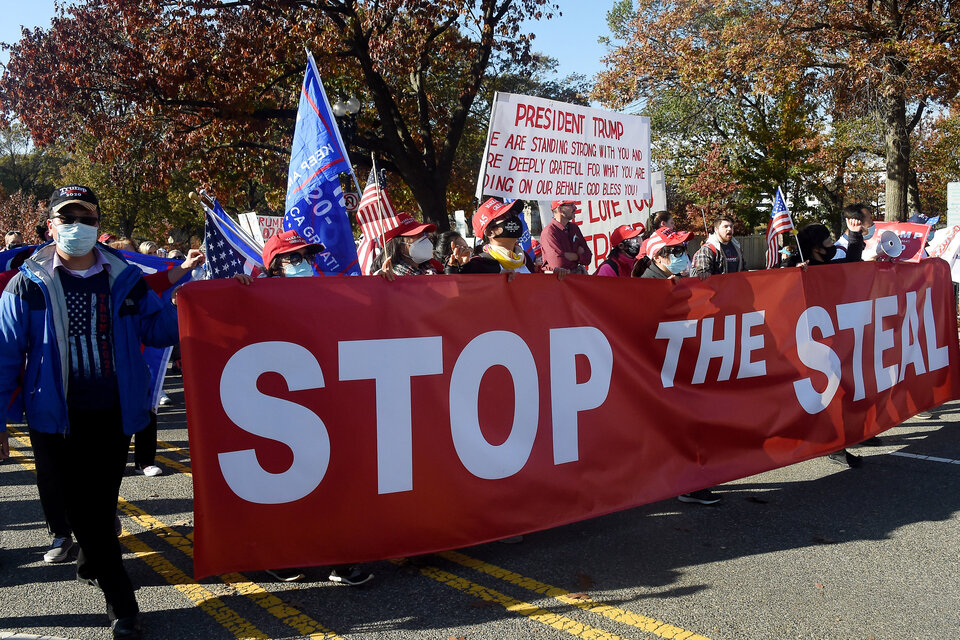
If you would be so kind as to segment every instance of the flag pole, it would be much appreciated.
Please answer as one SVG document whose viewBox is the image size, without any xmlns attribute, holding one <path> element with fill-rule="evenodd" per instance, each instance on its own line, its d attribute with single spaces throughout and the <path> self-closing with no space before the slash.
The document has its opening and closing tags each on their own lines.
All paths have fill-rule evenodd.
<svg viewBox="0 0 960 640">
<path fill-rule="evenodd" d="M 494 113 L 497 103 L 499 92 L 495 92 L 493 98 L 491 105 L 490 117 L 488 123 L 488 132 L 481 164 L 476 191 L 476 198 L 479 204 L 482 200 L 484 183 L 486 174 L 487 162 L 488 155 L 491 142 L 492 128 Z"/>
<path fill-rule="evenodd" d="M 777 192 L 784 203 L 784 206 L 791 224 L 791 230 L 790 232 L 796 240 L 797 248 L 801 263 L 805 261 L 799 241 L 797 237 L 798 235 L 798 231 L 792 217 L 789 207 L 787 207 L 785 198 L 779 185 L 777 186 Z"/>
<path fill-rule="evenodd" d="M 318 70 L 314 59 L 309 49 L 305 48 L 309 64 L 313 70 L 318 82 L 320 93 L 327 111 L 331 116 L 333 133 L 335 133 L 340 148 L 343 152 L 345 161 L 350 169 L 350 174 L 354 182 L 358 195 L 362 194 L 361 190 L 346 147 L 343 142 L 340 131 L 328 99 Z"/>
<path fill-rule="evenodd" d="M 384 223 L 385 218 L 383 206 L 383 191 L 379 181 L 379 172 L 377 168 L 375 157 L 375 153 L 371 152 L 372 171 L 377 192 L 378 224 L 377 225 L 378 237 L 377 239 L 384 256 L 384 262 L 386 259 L 386 243 Z M 381 270 L 383 270 L 383 261 L 381 261 Z"/>
</svg>

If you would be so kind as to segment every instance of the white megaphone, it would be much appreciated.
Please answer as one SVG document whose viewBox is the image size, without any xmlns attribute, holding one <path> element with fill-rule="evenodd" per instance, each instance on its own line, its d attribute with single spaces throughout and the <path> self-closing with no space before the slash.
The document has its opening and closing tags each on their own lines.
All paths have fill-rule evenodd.
<svg viewBox="0 0 960 640">
<path fill-rule="evenodd" d="M 878 256 L 882 255 L 892 259 L 898 258 L 904 250 L 904 246 L 898 235 L 894 231 L 886 230 L 881 233 L 877 246 L 877 250 Z"/>
</svg>

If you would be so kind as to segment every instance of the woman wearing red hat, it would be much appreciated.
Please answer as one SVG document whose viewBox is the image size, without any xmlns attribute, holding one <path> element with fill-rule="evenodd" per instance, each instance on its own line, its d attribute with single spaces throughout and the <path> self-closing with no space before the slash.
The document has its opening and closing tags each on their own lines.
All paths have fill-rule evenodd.
<svg viewBox="0 0 960 640">
<path fill-rule="evenodd" d="M 533 261 L 519 246 L 519 240 L 523 232 L 523 226 L 520 220 L 518 210 L 521 205 L 520 200 L 505 204 L 491 197 L 477 211 L 471 220 L 475 236 L 483 239 L 484 245 L 482 253 L 472 258 L 459 269 L 447 269 L 447 273 L 536 273 L 537 269 Z M 558 277 L 562 278 L 568 271 L 564 269 L 557 269 Z"/>
<path fill-rule="evenodd" d="M 266 277 L 308 277 L 314 275 L 315 256 L 326 249 L 322 243 L 307 243 L 294 229 L 273 235 L 266 243 L 262 254 Z M 328 577 L 329 581 L 352 586 L 358 586 L 364 584 L 373 578 L 372 574 L 352 565 L 333 566 Z M 305 576 L 299 569 L 285 568 L 266 571 L 279 581 L 288 582 L 299 580 Z M 246 285 L 253 281 L 246 276 L 236 278 Z"/>
<path fill-rule="evenodd" d="M 269 238 L 264 247 L 262 256 L 266 277 L 299 277 L 315 275 L 314 266 L 315 256 L 326 248 L 320 243 L 308 243 L 298 235 L 295 230 L 288 230 L 277 234 Z"/>
<path fill-rule="evenodd" d="M 689 269 L 690 263 L 689 257 L 686 253 L 686 244 L 692 234 L 688 232 L 675 232 L 664 226 L 656 230 L 647 240 L 647 258 L 642 261 L 638 261 L 638 267 L 642 264 L 647 265 L 638 277 L 661 279 L 675 278 L 680 276 Z"/>
<path fill-rule="evenodd" d="M 400 212 L 397 216 L 398 226 L 388 231 L 385 237 L 384 250 L 373 259 L 372 268 L 374 273 L 378 273 L 389 281 L 397 276 L 420 275 L 434 275 L 443 272 L 443 266 L 434 257 L 434 246 L 427 234 L 436 232 L 436 225 L 419 222 L 408 213 Z"/>
<path fill-rule="evenodd" d="M 613 247 L 595 274 L 599 276 L 620 277 L 630 277 L 640 249 L 640 242 L 639 238 L 645 229 L 640 223 L 636 229 L 631 225 L 623 225 L 618 227 L 611 233 L 610 240 Z"/>
</svg>

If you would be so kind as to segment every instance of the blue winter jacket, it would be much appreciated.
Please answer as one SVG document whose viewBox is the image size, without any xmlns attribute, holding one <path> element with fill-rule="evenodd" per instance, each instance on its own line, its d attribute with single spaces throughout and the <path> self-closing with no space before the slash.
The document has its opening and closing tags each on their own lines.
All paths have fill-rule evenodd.
<svg viewBox="0 0 960 640">
<path fill-rule="evenodd" d="M 23 371 L 23 394 L 27 419 L 31 429 L 48 433 L 63 433 L 69 430 L 66 398 L 69 374 L 67 341 L 68 319 L 64 293 L 59 278 L 54 274 L 53 261 L 56 248 L 52 243 L 42 247 L 22 265 L 0 296 L 0 407 L 7 406 L 18 385 L 18 374 Z M 158 347 L 172 346 L 179 338 L 176 312 L 172 305 L 163 303 L 144 281 L 140 269 L 129 264 L 114 250 L 98 243 L 97 248 L 109 263 L 114 357 L 116 368 L 124 433 L 133 434 L 149 424 L 150 398 L 150 373 L 142 355 L 141 344 Z M 6 417 L 0 414 L 0 431 L 6 431 Z"/>
</svg>

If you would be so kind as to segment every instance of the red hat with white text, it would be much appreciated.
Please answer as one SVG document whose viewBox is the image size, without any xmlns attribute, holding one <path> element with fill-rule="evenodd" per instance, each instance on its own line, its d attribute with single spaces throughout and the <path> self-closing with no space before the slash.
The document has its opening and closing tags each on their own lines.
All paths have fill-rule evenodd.
<svg viewBox="0 0 960 640">
<path fill-rule="evenodd" d="M 479 207 L 472 217 L 472 224 L 474 235 L 478 238 L 483 238 L 485 231 L 491 222 L 508 214 L 521 201 L 517 200 L 510 203 L 504 203 L 499 201 L 494 198 L 490 198 Z"/>
<path fill-rule="evenodd" d="M 322 252 L 325 248 L 322 243 L 308 243 L 294 230 L 289 230 L 277 234 L 269 238 L 264 247 L 263 252 L 263 258 L 264 266 L 269 269 L 271 262 L 276 256 L 291 253 L 298 251 L 302 248 L 307 248 L 307 253 L 310 254 Z"/>
<path fill-rule="evenodd" d="M 644 225 L 641 223 L 636 223 L 636 226 L 632 225 L 622 225 L 618 227 L 610 235 L 611 245 L 615 247 L 625 240 L 627 239 L 634 238 L 644 233 L 645 229 Z"/>
<path fill-rule="evenodd" d="M 646 240 L 646 256 L 654 257 L 665 247 L 681 245 L 687 242 L 692 234 L 688 232 L 671 231 L 668 227 L 660 227 Z"/>
</svg>

